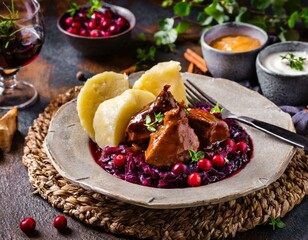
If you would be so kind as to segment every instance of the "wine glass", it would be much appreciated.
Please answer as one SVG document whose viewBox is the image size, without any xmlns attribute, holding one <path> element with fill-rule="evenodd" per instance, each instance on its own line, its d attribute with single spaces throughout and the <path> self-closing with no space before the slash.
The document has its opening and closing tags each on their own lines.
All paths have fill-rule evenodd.
<svg viewBox="0 0 308 240">
<path fill-rule="evenodd" d="M 44 24 L 43 17 L 40 11 L 40 4 L 35 0 L 0 0 L 0 110 L 5 109 L 9 109 L 13 107 L 23 108 L 33 103 L 37 98 L 38 94 L 33 85 L 24 81 L 17 81 L 16 75 L 20 68 L 32 62 L 38 56 L 44 41 Z"/>
</svg>

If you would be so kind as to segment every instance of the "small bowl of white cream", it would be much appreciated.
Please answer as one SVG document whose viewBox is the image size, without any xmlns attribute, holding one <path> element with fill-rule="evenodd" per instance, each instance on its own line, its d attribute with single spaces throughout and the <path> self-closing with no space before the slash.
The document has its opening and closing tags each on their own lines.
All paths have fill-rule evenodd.
<svg viewBox="0 0 308 240">
<path fill-rule="evenodd" d="M 308 105 L 308 43 L 297 41 L 287 41 L 285 42 L 277 43 L 269 46 L 262 50 L 257 56 L 256 65 L 258 79 L 263 95 L 278 105 Z"/>
</svg>

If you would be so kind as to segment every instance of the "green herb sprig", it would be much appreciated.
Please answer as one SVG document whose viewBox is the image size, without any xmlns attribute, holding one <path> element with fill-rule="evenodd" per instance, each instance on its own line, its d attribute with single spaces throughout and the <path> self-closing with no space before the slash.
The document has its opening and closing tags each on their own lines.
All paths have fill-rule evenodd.
<svg viewBox="0 0 308 240">
<path fill-rule="evenodd" d="M 218 113 L 223 113 L 221 112 L 225 109 L 224 108 L 220 108 L 219 105 L 219 103 L 216 103 L 215 107 L 211 108 L 210 112 L 211 114 Z"/>
<path fill-rule="evenodd" d="M 95 11 L 102 7 L 103 4 L 104 3 L 99 0 L 91 0 L 89 1 L 90 5 L 90 8 L 87 14 L 87 17 L 90 18 L 91 18 L 92 15 L 94 11 Z M 69 4 L 70 8 L 65 12 L 68 13 L 72 18 L 80 9 L 80 7 L 77 3 L 73 2 L 72 2 Z"/>
<path fill-rule="evenodd" d="M 288 60 L 288 64 L 291 68 L 299 71 L 303 71 L 304 69 L 304 67 L 303 66 L 306 59 L 307 58 L 298 57 L 297 59 L 296 56 L 292 53 L 288 52 L 286 55 L 282 56 L 280 56 L 281 58 L 281 60 Z"/>
<path fill-rule="evenodd" d="M 18 11 L 15 11 L 14 0 L 12 0 L 11 3 L 11 8 L 4 3 L 3 4 L 9 13 L 8 16 L 4 16 L 0 15 L 0 40 L 4 39 L 5 40 L 6 40 L 5 44 L 5 48 L 7 48 L 11 40 L 12 40 L 15 38 L 15 34 L 23 29 L 21 28 L 17 28 L 15 24 L 19 19 L 19 15 Z"/>
<path fill-rule="evenodd" d="M 190 155 L 191 159 L 192 162 L 196 162 L 200 159 L 205 157 L 205 153 L 201 151 L 197 151 L 197 152 L 192 150 L 188 150 Z"/>
<path fill-rule="evenodd" d="M 160 112 L 157 114 L 153 114 L 155 115 L 155 119 L 152 123 L 152 120 L 150 116 L 151 115 L 146 115 L 146 123 L 143 125 L 146 126 L 148 131 L 153 132 L 157 131 L 155 130 L 157 129 L 153 126 L 157 123 L 158 123 L 162 122 L 164 118 L 164 114 Z"/>
<path fill-rule="evenodd" d="M 279 218 L 275 219 L 274 217 L 270 217 L 269 224 L 270 225 L 272 225 L 274 231 L 275 230 L 277 226 L 279 228 L 283 228 L 287 225 L 280 219 L 282 218 Z"/>
</svg>

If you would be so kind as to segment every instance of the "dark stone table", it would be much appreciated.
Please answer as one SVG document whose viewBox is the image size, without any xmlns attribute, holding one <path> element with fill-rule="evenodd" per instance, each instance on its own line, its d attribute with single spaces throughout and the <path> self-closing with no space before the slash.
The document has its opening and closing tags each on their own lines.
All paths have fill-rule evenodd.
<svg viewBox="0 0 308 240">
<path fill-rule="evenodd" d="M 74 77 L 78 71 L 83 71 L 88 76 L 107 70 L 119 71 L 128 67 L 135 62 L 135 49 L 128 49 L 120 54 L 108 57 L 86 58 L 72 48 L 65 40 L 56 27 L 56 19 L 67 7 L 69 1 L 51 0 L 42 0 L 41 3 L 46 22 L 46 40 L 40 55 L 34 62 L 21 69 L 18 77 L 35 84 L 41 97 L 35 104 L 19 113 L 19 130 L 14 138 L 12 151 L 7 154 L 0 153 L 0 239 L 24 239 L 28 237 L 19 229 L 19 222 L 25 217 L 31 216 L 37 220 L 37 231 L 31 238 L 39 239 L 126 239 L 122 236 L 114 236 L 80 222 L 68 216 L 69 230 L 61 234 L 52 226 L 53 218 L 62 213 L 37 195 L 33 195 L 26 168 L 22 163 L 24 138 L 33 121 L 44 109 L 53 98 L 74 86 L 82 84 Z M 235 239 L 266 240 L 301 240 L 308 239 L 308 232 L 306 228 L 308 224 L 308 201 L 307 196 L 300 205 L 296 207 L 282 219 L 286 224 L 286 228 L 273 231 L 271 225 L 261 226 L 247 232 L 238 234 Z M 170 12 L 161 10 L 159 1 L 127 0 L 117 0 L 112 2 L 129 8 L 136 14 L 137 22 L 137 27 L 134 31 L 134 36 L 141 32 L 151 32 L 155 31 L 157 19 L 168 16 Z M 159 61 L 174 59 L 181 62 L 184 71 L 188 68 L 188 63 L 183 57 L 183 53 L 188 46 L 200 53 L 200 48 L 195 41 L 185 41 L 180 44 L 176 53 L 159 53 L 158 57 Z"/>
</svg>

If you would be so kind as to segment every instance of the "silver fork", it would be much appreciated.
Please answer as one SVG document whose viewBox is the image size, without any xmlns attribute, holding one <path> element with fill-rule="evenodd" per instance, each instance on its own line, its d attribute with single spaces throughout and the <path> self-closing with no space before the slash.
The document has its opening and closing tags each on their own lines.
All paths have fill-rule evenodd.
<svg viewBox="0 0 308 240">
<path fill-rule="evenodd" d="M 202 90 L 189 80 L 187 79 L 184 83 L 186 88 L 187 98 L 190 104 L 193 105 L 199 103 L 205 102 L 214 107 L 215 107 L 217 103 L 219 107 L 223 109 L 222 113 L 222 117 L 225 118 L 233 119 L 253 127 L 257 129 L 273 136 L 292 145 L 303 149 L 308 152 L 308 138 L 305 137 L 280 127 L 261 121 L 245 116 L 239 116 L 233 113 L 218 103 L 212 98 L 202 91 Z"/>
</svg>

